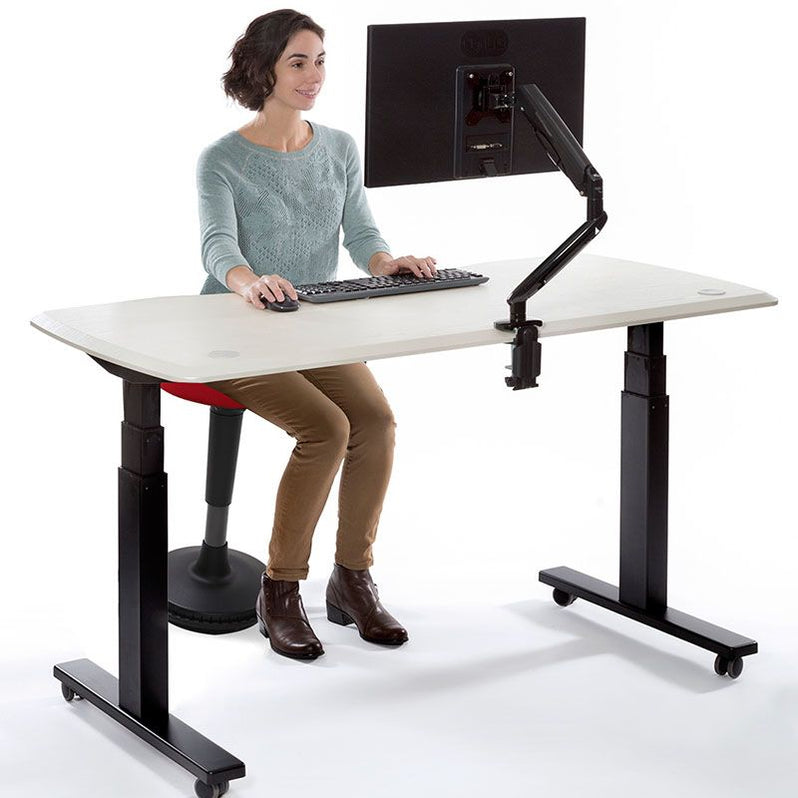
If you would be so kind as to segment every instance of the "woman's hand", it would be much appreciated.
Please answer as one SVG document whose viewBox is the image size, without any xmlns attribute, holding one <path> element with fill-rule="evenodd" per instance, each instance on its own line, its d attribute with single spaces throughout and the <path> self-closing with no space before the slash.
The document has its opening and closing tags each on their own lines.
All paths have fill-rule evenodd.
<svg viewBox="0 0 798 798">
<path fill-rule="evenodd" d="M 277 274 L 261 276 L 245 286 L 241 294 L 245 299 L 257 308 L 262 309 L 266 307 L 266 301 L 282 301 L 286 295 L 295 300 L 298 299 L 295 288 L 290 281 Z"/>
<path fill-rule="evenodd" d="M 386 255 L 384 259 L 379 260 L 370 270 L 375 276 L 392 275 L 404 272 L 410 272 L 419 277 L 431 277 L 437 275 L 436 263 L 436 259 L 432 257 L 427 257 L 421 258 L 413 256 L 404 256 L 393 259 Z"/>
</svg>

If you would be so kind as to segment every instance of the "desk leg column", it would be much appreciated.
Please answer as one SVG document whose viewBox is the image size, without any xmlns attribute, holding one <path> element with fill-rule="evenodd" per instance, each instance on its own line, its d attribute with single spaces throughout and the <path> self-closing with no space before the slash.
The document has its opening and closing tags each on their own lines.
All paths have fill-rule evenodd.
<svg viewBox="0 0 798 798">
<path fill-rule="evenodd" d="M 164 456 L 164 431 L 160 423 L 160 389 L 158 385 L 132 383 L 124 381 L 124 419 L 122 426 L 122 462 L 119 472 L 119 705 L 149 725 L 159 726 L 168 718 L 167 516 L 167 475 L 163 472 Z"/>
<path fill-rule="evenodd" d="M 663 322 L 628 327 L 628 350 L 625 354 L 625 381 L 622 396 L 621 457 L 620 579 L 619 588 L 565 566 L 539 572 L 539 580 L 554 587 L 554 600 L 562 606 L 568 606 L 578 597 L 715 653 L 715 672 L 735 678 L 742 672 L 742 657 L 756 653 L 759 647 L 755 641 L 667 606 L 669 401 L 665 391 L 665 357 L 663 353 Z"/>
<path fill-rule="evenodd" d="M 663 351 L 663 322 L 653 324 L 629 327 L 627 350 L 625 354 L 625 380 L 622 394 L 621 447 L 620 569 L 619 588 L 620 601 L 644 609 L 661 610 L 667 607 L 667 564 L 669 407 L 666 392 L 666 361 Z"/>
</svg>

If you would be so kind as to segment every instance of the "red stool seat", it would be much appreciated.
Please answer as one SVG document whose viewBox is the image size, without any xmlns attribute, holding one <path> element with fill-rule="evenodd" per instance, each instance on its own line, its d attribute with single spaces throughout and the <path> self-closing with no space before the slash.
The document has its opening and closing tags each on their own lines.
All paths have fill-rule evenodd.
<svg viewBox="0 0 798 798">
<path fill-rule="evenodd" d="M 246 409 L 244 405 L 239 403 L 222 393 L 203 383 L 185 383 L 161 382 L 161 389 L 173 395 L 191 401 L 207 405 L 231 409 Z"/>
</svg>

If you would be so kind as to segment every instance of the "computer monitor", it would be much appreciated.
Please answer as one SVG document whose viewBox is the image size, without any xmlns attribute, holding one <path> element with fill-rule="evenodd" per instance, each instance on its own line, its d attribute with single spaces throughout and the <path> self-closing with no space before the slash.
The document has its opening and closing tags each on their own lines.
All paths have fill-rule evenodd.
<svg viewBox="0 0 798 798">
<path fill-rule="evenodd" d="M 374 25 L 368 26 L 366 96 L 365 186 L 372 187 L 420 183 L 487 176 L 548 172 L 556 169 L 525 118 L 512 107 L 501 107 L 500 96 L 513 94 L 523 84 L 536 84 L 581 145 L 582 140 L 585 56 L 585 18 L 565 18 Z"/>
</svg>

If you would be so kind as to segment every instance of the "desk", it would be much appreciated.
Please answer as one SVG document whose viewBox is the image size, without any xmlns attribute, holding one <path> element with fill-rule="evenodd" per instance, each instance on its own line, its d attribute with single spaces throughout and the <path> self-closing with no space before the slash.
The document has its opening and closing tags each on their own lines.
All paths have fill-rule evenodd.
<svg viewBox="0 0 798 798">
<path fill-rule="evenodd" d="M 203 382 L 513 341 L 514 334 L 494 329 L 493 322 L 508 317 L 506 298 L 539 261 L 521 259 L 467 266 L 491 278 L 484 286 L 317 305 L 303 303 L 298 313 L 282 314 L 257 310 L 234 295 L 160 297 L 44 312 L 31 321 L 34 327 L 86 353 L 123 380 L 122 464 L 119 470 L 119 679 L 84 658 L 54 666 L 66 698 L 84 697 L 195 775 L 197 794 L 217 796 L 246 771 L 242 762 L 174 717 L 168 712 L 167 559 L 167 488 L 163 465 L 163 429 L 160 425 L 160 381 Z M 583 254 L 528 303 L 527 317 L 543 319 L 539 338 L 623 326 L 629 329 L 625 387 L 622 396 L 621 558 L 619 588 L 564 567 L 541 571 L 538 579 L 554 588 L 554 599 L 563 606 L 580 597 L 716 653 L 716 671 L 737 677 L 743 657 L 757 652 L 757 642 L 667 607 L 667 483 L 668 415 L 662 335 L 665 320 L 775 305 L 777 300 L 763 291 L 683 271 Z"/>
</svg>

